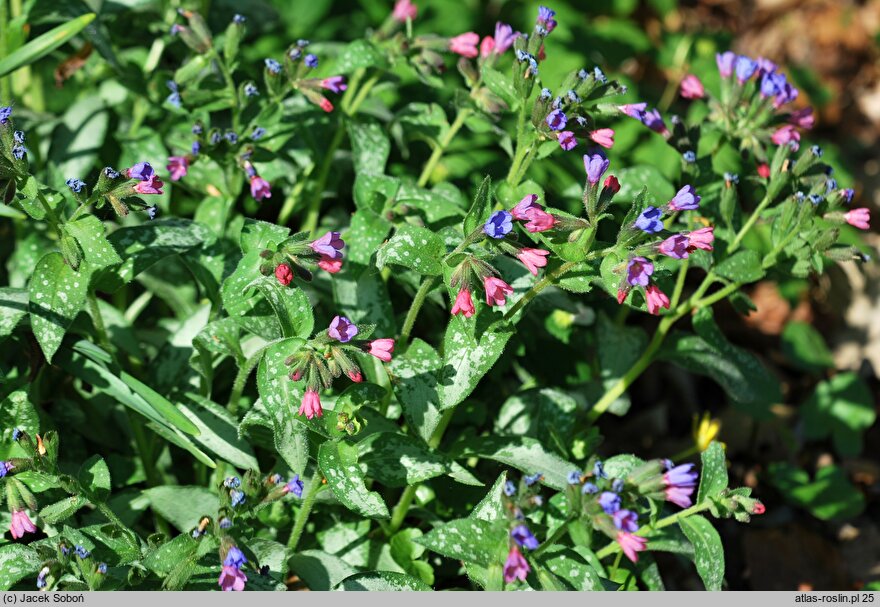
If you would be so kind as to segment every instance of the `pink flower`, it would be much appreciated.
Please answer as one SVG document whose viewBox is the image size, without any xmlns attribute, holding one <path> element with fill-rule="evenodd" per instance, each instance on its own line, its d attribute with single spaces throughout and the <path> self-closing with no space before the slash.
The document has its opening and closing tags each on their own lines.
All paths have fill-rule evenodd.
<svg viewBox="0 0 880 607">
<path fill-rule="evenodd" d="M 658 315 L 661 307 L 664 308 L 669 309 L 670 302 L 669 299 L 657 286 L 652 284 L 646 288 L 646 295 L 647 307 L 650 314 Z"/>
<path fill-rule="evenodd" d="M 765 505 L 761 502 L 760 501 L 756 501 L 754 505 L 752 510 L 753 514 L 760 515 L 764 513 L 765 513 L 766 509 Z"/>
<path fill-rule="evenodd" d="M 618 193 L 620 189 L 620 184 L 618 179 L 613 175 L 609 175 L 604 182 L 604 187 L 609 189 L 614 194 Z"/>
<path fill-rule="evenodd" d="M 523 556 L 515 544 L 510 549 L 509 554 L 505 563 L 503 571 L 505 583 L 511 583 L 517 579 L 525 581 L 530 570 L 530 566 Z"/>
<path fill-rule="evenodd" d="M 485 36 L 482 40 L 479 47 L 480 53 L 480 57 L 484 58 L 491 55 L 496 45 L 494 38 L 491 36 Z"/>
<path fill-rule="evenodd" d="M 629 285 L 627 285 L 625 289 L 618 289 L 617 295 L 616 297 L 618 304 L 623 304 L 627 297 L 629 292 Z"/>
<path fill-rule="evenodd" d="M 173 156 L 168 158 L 168 162 L 166 168 L 169 172 L 172 181 L 178 181 L 187 174 L 189 163 L 188 157 L 182 156 Z"/>
<path fill-rule="evenodd" d="M 642 114 L 646 109 L 648 103 L 638 103 L 634 104 L 628 104 L 617 106 L 619 111 L 628 116 L 636 119 L 640 119 Z"/>
<path fill-rule="evenodd" d="M 479 35 L 473 32 L 466 32 L 449 40 L 449 50 L 455 53 L 468 58 L 474 58 L 478 56 L 477 46 L 480 41 Z"/>
<path fill-rule="evenodd" d="M 328 113 L 332 112 L 334 108 L 333 104 L 326 98 L 322 97 L 319 103 L 319 107 L 324 111 Z"/>
<path fill-rule="evenodd" d="M 356 368 L 350 370 L 347 374 L 351 381 L 356 383 L 360 383 L 363 381 L 363 377 L 361 371 Z"/>
<path fill-rule="evenodd" d="M 496 55 L 500 55 L 510 48 L 516 39 L 520 36 L 520 32 L 514 32 L 510 25 L 500 22 L 496 22 L 495 29 L 495 34 L 493 40 L 494 52 Z"/>
<path fill-rule="evenodd" d="M 770 166 L 766 163 L 762 163 L 757 166 L 757 172 L 760 177 L 766 179 L 770 177 Z"/>
<path fill-rule="evenodd" d="M 164 184 L 158 177 L 156 174 L 151 174 L 146 180 L 140 181 L 134 186 L 134 190 L 139 193 L 144 195 L 151 194 L 162 194 L 161 188 Z"/>
<path fill-rule="evenodd" d="M 10 529 L 13 539 L 17 539 L 21 538 L 27 533 L 35 533 L 37 529 L 33 522 L 29 518 L 26 512 L 22 510 L 12 511 L 11 518 Z"/>
<path fill-rule="evenodd" d="M 501 306 L 505 305 L 507 296 L 513 293 L 512 287 L 504 281 L 495 277 L 486 277 L 484 280 L 484 286 L 486 293 L 486 303 L 491 306 Z"/>
<path fill-rule="evenodd" d="M 315 417 L 322 417 L 323 412 L 319 396 L 317 392 L 311 389 L 307 389 L 302 399 L 298 413 L 305 416 L 310 420 Z"/>
<path fill-rule="evenodd" d="M 451 315 L 463 314 L 465 318 L 469 318 L 474 314 L 475 310 L 472 300 L 470 291 L 466 288 L 461 288 L 458 294 L 455 302 L 451 311 Z"/>
<path fill-rule="evenodd" d="M 844 218 L 847 223 L 862 230 L 868 230 L 870 226 L 869 224 L 870 220 L 870 211 L 866 208 L 857 208 L 849 211 L 844 215 Z"/>
<path fill-rule="evenodd" d="M 373 356 L 384 362 L 389 362 L 391 361 L 395 343 L 395 339 L 385 338 L 373 340 L 368 343 L 368 353 Z"/>
<path fill-rule="evenodd" d="M 614 131 L 608 128 L 604 128 L 590 132 L 590 138 L 597 144 L 609 150 L 614 144 L 613 138 L 614 136 Z"/>
<path fill-rule="evenodd" d="M 297 369 L 297 370 L 290 374 L 289 378 L 293 381 L 298 381 L 302 378 L 303 374 L 303 370 L 301 369 Z"/>
<path fill-rule="evenodd" d="M 714 225 L 691 232 L 687 235 L 689 243 L 688 248 L 688 252 L 692 252 L 698 249 L 712 251 L 713 247 L 712 244 L 714 240 Z"/>
<path fill-rule="evenodd" d="M 627 557 L 635 564 L 638 560 L 638 552 L 646 550 L 647 539 L 628 532 L 621 531 L 618 532 L 616 540 Z"/>
<path fill-rule="evenodd" d="M 409 0 L 397 0 L 394 6 L 392 14 L 392 18 L 396 21 L 404 23 L 408 20 L 406 19 L 413 20 L 416 18 L 418 11 L 418 7 Z"/>
<path fill-rule="evenodd" d="M 223 591 L 234 591 L 239 592 L 244 590 L 246 583 L 248 579 L 245 573 L 237 567 L 233 565 L 224 565 L 219 578 L 218 583 Z"/>
<path fill-rule="evenodd" d="M 565 130 L 567 131 L 561 131 L 557 133 L 557 138 L 559 143 L 563 150 L 569 151 L 575 148 L 577 144 L 576 138 L 573 132 Z"/>
<path fill-rule="evenodd" d="M 334 259 L 323 254 L 317 264 L 320 268 L 332 274 L 338 273 L 341 269 L 343 263 L 342 259 Z"/>
<path fill-rule="evenodd" d="M 815 123 L 815 119 L 812 107 L 806 107 L 792 112 L 788 119 L 790 124 L 803 129 L 812 129 Z"/>
<path fill-rule="evenodd" d="M 697 76 L 689 74 L 681 81 L 680 92 L 681 96 L 688 99 L 698 99 L 704 97 L 705 93 L 704 86 Z"/>
<path fill-rule="evenodd" d="M 283 263 L 278 265 L 275 269 L 275 276 L 279 283 L 284 286 L 288 286 L 294 277 L 292 270 L 288 264 Z"/>
<path fill-rule="evenodd" d="M 528 220 L 530 218 L 527 214 L 531 209 L 543 210 L 543 206 L 537 203 L 538 197 L 536 194 L 528 194 L 510 211 L 514 219 L 522 221 Z"/>
<path fill-rule="evenodd" d="M 684 259 L 688 257 L 689 249 L 689 237 L 683 234 L 677 234 L 669 237 L 660 243 L 658 250 L 661 254 L 677 259 Z"/>
<path fill-rule="evenodd" d="M 791 142 L 800 142 L 800 134 L 793 125 L 784 125 L 777 129 L 771 137 L 772 142 L 778 145 L 785 145 Z"/>
<path fill-rule="evenodd" d="M 257 201 L 261 201 L 265 198 L 271 198 L 271 191 L 269 182 L 257 175 L 253 175 L 250 180 L 250 185 L 252 197 Z"/>
<path fill-rule="evenodd" d="M 322 80 L 321 79 L 320 86 L 335 93 L 339 93 L 347 89 L 347 85 L 344 76 L 333 76 Z"/>
<path fill-rule="evenodd" d="M 549 251 L 533 248 L 523 248 L 517 253 L 517 257 L 523 264 L 533 275 L 537 276 L 538 268 L 544 267 L 547 265 L 547 261 L 546 257 L 549 255 Z"/>
<path fill-rule="evenodd" d="M 529 221 L 525 225 L 525 227 L 529 232 L 534 233 L 542 232 L 552 229 L 555 223 L 555 219 L 551 214 L 539 209 L 530 209 L 525 214 Z"/>
</svg>

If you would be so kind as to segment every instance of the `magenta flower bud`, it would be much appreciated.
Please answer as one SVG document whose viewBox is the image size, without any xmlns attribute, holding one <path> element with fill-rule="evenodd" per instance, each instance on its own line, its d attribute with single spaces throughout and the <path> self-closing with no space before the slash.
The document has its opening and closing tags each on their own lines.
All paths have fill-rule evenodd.
<svg viewBox="0 0 880 607">
<path fill-rule="evenodd" d="M 392 11 L 392 17 L 396 22 L 405 23 L 407 19 L 412 20 L 416 18 L 418 11 L 418 7 L 409 0 L 397 0 Z"/>
<path fill-rule="evenodd" d="M 518 252 L 516 256 L 533 275 L 537 276 L 538 269 L 547 266 L 547 261 L 546 257 L 549 255 L 549 251 L 532 248 L 523 248 Z"/>
<path fill-rule="evenodd" d="M 317 264 L 320 268 L 332 274 L 338 273 L 341 269 L 343 263 L 342 259 L 334 259 L 323 254 Z"/>
<path fill-rule="evenodd" d="M 576 147 L 577 143 L 576 137 L 572 131 L 566 131 L 561 131 L 557 133 L 557 139 L 562 149 L 566 151 L 570 151 Z"/>
<path fill-rule="evenodd" d="M 454 37 L 449 40 L 449 50 L 455 53 L 468 58 L 474 58 L 478 56 L 479 52 L 477 46 L 480 42 L 480 36 L 473 32 L 467 32 Z"/>
<path fill-rule="evenodd" d="M 517 579 L 524 582 L 530 570 L 530 566 L 521 553 L 517 546 L 513 545 L 510 550 L 504 566 L 503 572 L 505 583 L 511 583 Z"/>
<path fill-rule="evenodd" d="M 187 157 L 183 156 L 173 156 L 168 158 L 168 162 L 166 168 L 169 172 L 172 181 L 177 181 L 186 176 L 189 165 L 189 161 Z"/>
<path fill-rule="evenodd" d="M 696 194 L 692 185 L 686 185 L 680 189 L 672 199 L 668 202 L 668 208 L 673 211 L 695 210 L 698 208 L 701 197 Z"/>
<path fill-rule="evenodd" d="M 20 539 L 27 533 L 35 533 L 37 529 L 33 522 L 29 518 L 26 512 L 22 510 L 12 511 L 11 517 L 10 530 L 13 539 Z"/>
<path fill-rule="evenodd" d="M 543 206 L 537 203 L 538 197 L 536 194 L 529 194 L 524 197 L 510 212 L 514 219 L 524 221 L 529 219 L 527 212 L 533 209 L 543 210 Z"/>
<path fill-rule="evenodd" d="M 647 103 L 642 103 L 618 105 L 617 109 L 627 116 L 635 119 L 640 120 L 647 107 Z"/>
<path fill-rule="evenodd" d="M 634 563 L 638 562 L 638 552 L 646 550 L 647 539 L 625 531 L 620 531 L 617 536 L 616 540 L 620 546 L 625 555 Z"/>
<path fill-rule="evenodd" d="M 347 375 L 353 383 L 361 383 L 363 380 L 363 375 L 359 369 L 355 368 L 348 371 Z"/>
<path fill-rule="evenodd" d="M 342 250 L 345 245 L 344 241 L 340 238 L 340 232 L 328 232 L 322 236 L 309 244 L 310 248 L 324 257 L 332 259 L 342 259 L 343 255 Z"/>
<path fill-rule="evenodd" d="M 732 75 L 737 57 L 732 51 L 728 51 L 722 54 L 716 54 L 716 63 L 720 74 L 722 78 L 726 78 Z"/>
<path fill-rule="evenodd" d="M 339 93 L 347 89 L 347 85 L 344 76 L 333 76 L 322 80 L 321 79 L 320 86 L 335 93 Z"/>
<path fill-rule="evenodd" d="M 669 298 L 655 285 L 651 285 L 646 288 L 646 300 L 649 313 L 657 316 L 661 307 L 664 308 L 669 309 L 670 303 Z"/>
<path fill-rule="evenodd" d="M 302 378 L 303 374 L 303 370 L 302 369 L 298 369 L 290 375 L 290 379 L 293 381 L 298 381 Z"/>
<path fill-rule="evenodd" d="M 332 320 L 328 330 L 328 335 L 332 338 L 343 343 L 347 343 L 359 333 L 358 327 L 345 317 L 337 315 Z"/>
<path fill-rule="evenodd" d="M 870 210 L 866 208 L 857 208 L 849 211 L 844 215 L 844 218 L 847 223 L 862 230 L 868 230 L 870 226 Z"/>
<path fill-rule="evenodd" d="M 683 78 L 680 87 L 680 92 L 681 96 L 687 99 L 698 99 L 705 96 L 705 90 L 703 85 L 699 78 L 693 74 L 689 74 Z"/>
<path fill-rule="evenodd" d="M 689 241 L 688 252 L 692 252 L 698 249 L 712 251 L 713 247 L 712 244 L 714 240 L 714 226 L 710 226 L 689 233 L 687 236 Z"/>
<path fill-rule="evenodd" d="M 302 399 L 300 407 L 298 411 L 299 415 L 303 415 L 310 420 L 316 417 L 321 417 L 323 413 L 319 395 L 315 390 L 307 389 Z"/>
<path fill-rule="evenodd" d="M 474 315 L 475 309 L 472 300 L 470 290 L 466 288 L 461 288 L 451 310 L 451 315 L 458 315 L 459 313 L 463 314 L 465 318 L 469 318 Z"/>
<path fill-rule="evenodd" d="M 479 47 L 479 54 L 481 58 L 485 58 L 491 55 L 495 48 L 495 39 L 491 36 L 485 36 L 482 40 Z"/>
<path fill-rule="evenodd" d="M 815 124 L 815 119 L 812 107 L 806 107 L 792 112 L 788 119 L 789 123 L 800 128 L 809 130 L 812 129 Z"/>
<path fill-rule="evenodd" d="M 395 339 L 385 338 L 368 341 L 368 353 L 373 356 L 384 362 L 391 362 L 395 343 Z"/>
<path fill-rule="evenodd" d="M 163 193 L 161 188 L 164 184 L 158 177 L 158 176 L 153 173 L 145 180 L 139 181 L 134 187 L 134 191 L 140 194 L 148 195 L 152 195 L 154 194 L 159 195 Z"/>
<path fill-rule="evenodd" d="M 486 303 L 491 306 L 501 306 L 505 305 L 507 296 L 513 293 L 512 287 L 504 281 L 498 278 L 489 276 L 484 279 L 484 286 L 486 294 Z"/>
<path fill-rule="evenodd" d="M 275 276 L 279 283 L 284 286 L 288 286 L 294 278 L 293 272 L 289 265 L 284 263 L 278 265 L 275 269 Z"/>
<path fill-rule="evenodd" d="M 788 124 L 782 126 L 775 131 L 771 137 L 771 141 L 775 144 L 780 146 L 788 144 L 792 142 L 796 143 L 800 141 L 800 134 L 794 125 Z"/>
<path fill-rule="evenodd" d="M 603 128 L 591 132 L 590 137 L 593 141 L 604 148 L 609 149 L 613 146 L 614 142 L 613 140 L 614 134 L 614 130 L 607 128 Z"/>
<path fill-rule="evenodd" d="M 627 283 L 633 286 L 647 286 L 650 281 L 650 277 L 654 271 L 654 264 L 643 257 L 634 257 L 627 263 Z"/>
<path fill-rule="evenodd" d="M 613 514 L 613 520 L 616 528 L 625 532 L 634 532 L 638 530 L 639 526 L 637 522 L 638 516 L 636 513 L 626 509 L 620 509 Z"/>
<path fill-rule="evenodd" d="M 661 254 L 677 259 L 684 259 L 688 257 L 689 249 L 689 240 L 688 236 L 681 234 L 677 234 L 669 237 L 660 243 L 658 250 Z"/>
<path fill-rule="evenodd" d="M 544 232 L 553 228 L 556 221 L 552 215 L 542 210 L 535 208 L 527 210 L 525 214 L 528 220 L 525 226 L 526 230 L 532 233 Z"/>
<path fill-rule="evenodd" d="M 250 184 L 251 194 L 254 199 L 259 202 L 266 198 L 271 198 L 271 191 L 269 182 L 257 175 L 253 175 L 250 179 Z"/>
</svg>

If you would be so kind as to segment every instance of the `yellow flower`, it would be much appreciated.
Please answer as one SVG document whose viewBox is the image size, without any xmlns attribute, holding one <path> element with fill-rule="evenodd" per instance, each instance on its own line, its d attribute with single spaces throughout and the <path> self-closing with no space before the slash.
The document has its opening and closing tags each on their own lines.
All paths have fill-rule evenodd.
<svg viewBox="0 0 880 607">
<path fill-rule="evenodd" d="M 713 419 L 707 411 L 700 417 L 695 415 L 693 419 L 693 428 L 692 433 L 697 449 L 701 452 L 706 450 L 711 442 L 719 435 L 721 427 L 721 420 Z"/>
</svg>

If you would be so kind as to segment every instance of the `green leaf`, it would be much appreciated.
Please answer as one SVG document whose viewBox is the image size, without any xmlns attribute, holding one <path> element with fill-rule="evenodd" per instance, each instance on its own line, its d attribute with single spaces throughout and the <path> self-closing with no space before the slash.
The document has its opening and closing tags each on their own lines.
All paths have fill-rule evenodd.
<svg viewBox="0 0 880 607">
<path fill-rule="evenodd" d="M 321 445 L 318 452 L 318 463 L 322 473 L 327 480 L 328 485 L 337 499 L 349 509 L 363 516 L 371 518 L 389 518 L 389 513 L 387 507 L 379 494 L 368 490 L 364 483 L 364 477 L 358 464 L 357 446 L 353 446 L 339 441 L 328 441 Z"/>
<path fill-rule="evenodd" d="M 656 206 L 662 205 L 673 197 L 675 193 L 675 188 L 656 167 L 648 165 L 636 165 L 636 166 L 621 168 L 615 171 L 621 185 L 620 191 L 614 197 L 614 203 L 632 203 L 643 187 L 647 187 L 648 191 L 644 202 Z"/>
<path fill-rule="evenodd" d="M 600 591 L 604 589 L 598 572 L 579 554 L 572 549 L 559 546 L 553 546 L 540 555 L 539 560 L 540 565 L 565 582 L 571 590 L 580 591 Z"/>
<path fill-rule="evenodd" d="M 529 390 L 512 396 L 505 401 L 495 421 L 496 432 L 503 434 L 526 436 L 538 439 L 544 445 L 561 444 L 569 444 L 561 438 L 570 436 L 575 430 L 576 414 L 578 407 L 576 400 L 563 391 L 551 388 Z"/>
<path fill-rule="evenodd" d="M 28 305 L 29 295 L 26 289 L 6 287 L 0 287 L 0 339 L 11 334 L 21 320 L 28 313 Z"/>
<path fill-rule="evenodd" d="M 111 480 L 109 468 L 103 458 L 98 455 L 94 455 L 81 465 L 78 475 L 79 484 L 86 496 L 94 503 L 103 503 L 108 499 L 111 489 Z"/>
<path fill-rule="evenodd" d="M 694 546 L 694 561 L 698 572 L 704 584 L 707 591 L 721 591 L 725 569 L 724 551 L 720 537 L 710 521 L 699 515 L 693 515 L 679 520 L 679 525 L 681 529 Z"/>
<path fill-rule="evenodd" d="M 47 506 L 41 509 L 39 514 L 40 518 L 47 523 L 53 525 L 63 521 L 72 516 L 88 503 L 88 500 L 81 496 L 77 495 L 68 497 Z"/>
<path fill-rule="evenodd" d="M 32 330 L 47 360 L 51 362 L 68 328 L 85 303 L 88 291 L 90 275 L 84 271 L 76 272 L 66 264 L 61 253 L 55 252 L 46 255 L 38 262 L 29 285 L 29 307 Z"/>
<path fill-rule="evenodd" d="M 390 141 L 382 126 L 374 120 L 367 121 L 350 121 L 347 126 L 352 148 L 352 154 L 356 174 L 380 174 L 384 172 L 391 148 Z"/>
<path fill-rule="evenodd" d="M 240 469 L 251 470 L 259 469 L 258 462 L 249 443 L 239 438 L 236 424 L 237 420 L 224 408 L 206 398 L 189 392 L 186 396 L 194 403 L 180 403 L 179 408 L 180 412 L 190 420 L 199 431 L 195 442 L 225 461 Z"/>
<path fill-rule="evenodd" d="M 433 589 L 420 580 L 404 574 L 386 571 L 373 571 L 356 574 L 342 581 L 336 590 L 351 591 L 370 591 L 389 592 L 429 591 Z"/>
<path fill-rule="evenodd" d="M 451 472 L 451 462 L 445 457 L 431 450 L 416 440 L 400 434 L 381 432 L 370 435 L 358 443 L 359 450 L 359 461 L 367 467 L 366 475 L 389 487 L 401 487 L 418 483 Z"/>
<path fill-rule="evenodd" d="M 240 241 L 242 252 L 246 254 L 255 251 L 259 253 L 264 249 L 274 249 L 291 235 L 288 228 L 270 223 L 249 218 L 246 218 L 241 230 Z"/>
<path fill-rule="evenodd" d="M 188 533 L 183 533 L 152 550 L 144 560 L 144 565 L 149 569 L 161 577 L 166 576 L 181 563 L 191 560 L 196 554 L 200 544 Z"/>
<path fill-rule="evenodd" d="M 602 386 L 606 391 L 616 384 L 640 357 L 643 353 L 647 345 L 647 337 L 643 329 L 636 327 L 630 327 L 618 324 L 612 321 L 604 314 L 600 314 L 598 318 L 597 331 L 597 339 Z M 628 411 L 630 404 L 629 395 L 622 395 L 608 410 L 618 415 L 623 415 Z"/>
<path fill-rule="evenodd" d="M 714 270 L 717 275 L 735 282 L 746 283 L 754 282 L 761 279 L 764 275 L 764 271 L 762 267 L 761 257 L 757 252 L 750 249 L 746 249 L 737 252 L 717 265 Z"/>
<path fill-rule="evenodd" d="M 812 395 L 802 408 L 805 437 L 809 439 L 821 439 L 831 435 L 836 450 L 842 455 L 852 457 L 861 453 L 863 446 L 863 433 L 874 424 L 876 417 L 874 399 L 868 385 L 853 372 L 837 374 L 829 380 L 820 382 Z"/>
<path fill-rule="evenodd" d="M 219 499 L 215 492 L 205 487 L 168 485 L 145 489 L 144 493 L 150 501 L 150 506 L 156 513 L 169 522 L 181 532 L 187 533 L 197 526 L 202 517 L 207 516 L 212 518 L 216 517 L 219 506 Z"/>
<path fill-rule="evenodd" d="M 508 437 L 487 436 L 468 438 L 457 444 L 456 458 L 471 457 L 480 457 L 500 462 L 518 469 L 527 474 L 541 473 L 544 477 L 543 484 L 558 490 L 563 490 L 567 485 L 567 476 L 571 471 L 580 469 L 576 465 L 563 459 L 555 454 L 548 452 L 539 441 L 526 437 Z"/>
<path fill-rule="evenodd" d="M 383 68 L 387 65 L 384 56 L 372 43 L 366 40 L 360 39 L 354 41 L 347 45 L 336 60 L 334 72 L 343 75 L 349 74 L 358 69 L 372 67 Z"/>
<path fill-rule="evenodd" d="M 10 393 L 0 404 L 0 440 L 11 442 L 13 430 L 17 427 L 33 436 L 40 432 L 39 416 L 33 404 L 29 399 L 28 393 L 24 390 L 17 390 Z"/>
<path fill-rule="evenodd" d="M 75 19 L 68 21 L 37 37 L 0 60 L 0 77 L 5 76 L 24 66 L 34 63 L 77 35 L 96 18 L 96 13 L 88 13 Z"/>
<path fill-rule="evenodd" d="M 701 503 L 708 499 L 716 499 L 728 486 L 728 477 L 724 447 L 718 441 L 712 441 L 709 446 L 701 455 L 702 466 L 700 484 L 696 503 Z"/>
<path fill-rule="evenodd" d="M 468 397 L 483 377 L 492 367 L 501 355 L 507 342 L 513 334 L 513 328 L 502 320 L 498 321 L 481 331 L 478 321 L 457 315 L 450 318 L 444 338 L 444 363 L 441 371 L 439 391 L 441 409 L 453 408 Z"/>
<path fill-rule="evenodd" d="M 393 384 L 395 394 L 403 409 L 407 422 L 424 441 L 428 442 L 441 419 L 442 413 L 438 391 L 438 375 L 443 365 L 441 358 L 430 345 L 419 339 L 414 339 L 404 354 L 396 354 L 388 367 L 396 380 Z"/>
<path fill-rule="evenodd" d="M 426 276 L 439 276 L 443 273 L 442 260 L 446 252 L 446 247 L 440 236 L 425 228 L 403 224 L 396 231 L 392 238 L 378 249 L 376 256 L 376 265 L 380 270 L 389 264 L 406 267 Z"/>
<path fill-rule="evenodd" d="M 0 547 L 0 591 L 8 591 L 18 582 L 27 577 L 36 576 L 42 565 L 42 559 L 34 548 L 18 544 L 7 544 Z"/>
<path fill-rule="evenodd" d="M 58 174 L 68 176 L 87 175 L 96 164 L 100 150 L 105 140 L 109 123 L 109 113 L 106 101 L 98 94 L 93 94 L 77 101 L 67 108 L 62 118 L 64 128 L 54 129 L 49 158 L 58 168 Z"/>
<path fill-rule="evenodd" d="M 311 591 L 326 591 L 331 590 L 344 580 L 356 574 L 358 570 L 339 557 L 319 550 L 305 550 L 297 552 L 290 560 L 290 568 L 306 585 Z"/>
<path fill-rule="evenodd" d="M 292 288 L 283 286 L 272 276 L 258 276 L 245 289 L 256 288 L 272 308 L 281 331 L 281 337 L 299 337 L 306 338 L 310 337 L 314 329 L 314 318 L 311 304 L 306 294 L 300 288 Z"/>
<path fill-rule="evenodd" d="M 64 224 L 64 230 L 76 239 L 82 251 L 84 261 L 94 269 L 98 269 L 122 263 L 122 259 L 104 235 L 104 226 L 98 218 L 92 215 L 85 215 L 79 219 Z"/>
<path fill-rule="evenodd" d="M 334 276 L 332 283 L 334 300 L 336 304 L 336 313 L 343 314 L 356 324 L 365 323 L 375 324 L 376 336 L 389 336 L 396 333 L 395 318 L 386 283 L 375 268 L 352 263 L 348 263 L 345 271 Z"/>
<path fill-rule="evenodd" d="M 473 203 L 464 220 L 463 229 L 465 236 L 469 235 L 487 220 L 491 206 L 491 178 L 487 175 L 482 182 L 475 195 Z"/>
<path fill-rule="evenodd" d="M 790 362 L 799 369 L 810 372 L 821 372 L 834 367 L 833 355 L 828 348 L 821 334 L 811 325 L 805 322 L 797 321 L 791 321 L 785 324 L 781 337 L 781 348 L 783 353 Z"/>
<path fill-rule="evenodd" d="M 516 110 L 519 105 L 519 96 L 514 88 L 510 76 L 485 65 L 482 70 L 483 81 L 488 89 L 505 102 L 510 110 Z"/>
<path fill-rule="evenodd" d="M 492 522 L 474 518 L 461 518 L 438 526 L 423 536 L 415 539 L 416 542 L 439 554 L 452 559 L 487 567 L 492 564 L 500 562 L 505 556 L 508 542 L 507 531 L 504 522 L 500 520 Z"/>
</svg>

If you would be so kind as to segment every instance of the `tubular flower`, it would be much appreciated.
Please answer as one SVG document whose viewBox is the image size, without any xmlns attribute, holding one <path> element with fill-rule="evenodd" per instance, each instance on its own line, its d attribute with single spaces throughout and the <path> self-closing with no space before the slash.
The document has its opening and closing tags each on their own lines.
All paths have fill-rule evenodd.
<svg viewBox="0 0 880 607">
<path fill-rule="evenodd" d="M 714 231 L 714 226 L 709 226 L 689 233 L 687 234 L 688 242 L 688 252 L 692 252 L 698 249 L 713 251 Z"/>
<path fill-rule="evenodd" d="M 510 550 L 504 566 L 503 572 L 505 583 L 511 583 L 517 579 L 524 582 L 530 570 L 530 566 L 522 555 L 518 547 L 515 545 L 510 548 Z"/>
<path fill-rule="evenodd" d="M 24 510 L 17 510 L 12 512 L 11 516 L 10 531 L 13 539 L 20 539 L 27 533 L 35 533 L 37 529 L 33 522 L 29 518 L 27 514 Z"/>
<path fill-rule="evenodd" d="M 614 136 L 614 129 L 604 128 L 590 132 L 590 137 L 593 141 L 604 148 L 608 149 L 612 148 L 614 142 L 613 138 Z"/>
<path fill-rule="evenodd" d="M 486 294 L 486 303 L 491 306 L 503 306 L 506 302 L 506 297 L 513 293 L 512 287 L 504 281 L 499 278 L 493 277 L 486 277 L 484 280 L 484 286 Z"/>
<path fill-rule="evenodd" d="M 689 508 L 692 504 L 691 496 L 696 488 L 699 475 L 694 469 L 694 464 L 689 463 L 669 468 L 663 475 L 663 479 L 665 486 L 665 490 L 666 500 L 671 502 L 683 508 Z"/>
<path fill-rule="evenodd" d="M 408 20 L 406 19 L 413 20 L 417 17 L 418 10 L 417 6 L 410 1 L 412 0 L 397 0 L 392 11 L 392 18 L 400 23 L 404 23 Z"/>
<path fill-rule="evenodd" d="M 189 165 L 189 161 L 187 157 L 183 156 L 173 156 L 168 158 L 168 164 L 166 168 L 169 172 L 170 177 L 172 181 L 177 181 L 186 176 Z"/>
<path fill-rule="evenodd" d="M 251 194 L 254 199 L 259 202 L 266 198 L 271 198 L 271 190 L 269 182 L 257 175 L 253 175 L 250 179 L 250 184 Z"/>
<path fill-rule="evenodd" d="M 675 259 L 686 259 L 689 255 L 689 249 L 690 245 L 688 236 L 681 234 L 676 234 L 662 241 L 658 247 L 658 251 L 662 254 Z"/>
<path fill-rule="evenodd" d="M 395 343 L 395 339 L 385 338 L 371 340 L 367 345 L 369 354 L 385 362 L 391 362 Z"/>
<path fill-rule="evenodd" d="M 528 248 L 523 248 L 517 253 L 517 257 L 533 275 L 537 276 L 538 268 L 544 267 L 548 264 L 546 258 L 550 252 L 542 249 Z"/>
<path fill-rule="evenodd" d="M 298 413 L 310 420 L 315 417 L 321 417 L 323 413 L 319 395 L 315 390 L 307 389 L 302 399 Z"/>
<path fill-rule="evenodd" d="M 868 230 L 870 226 L 870 210 L 866 208 L 856 208 L 845 213 L 844 218 L 847 223 L 862 230 Z"/>
<path fill-rule="evenodd" d="M 689 74 L 681 81 L 680 92 L 681 96 L 687 99 L 698 99 L 705 96 L 705 90 L 703 85 L 699 78 L 693 74 Z"/>
<path fill-rule="evenodd" d="M 670 303 L 669 298 L 655 285 L 651 285 L 646 288 L 646 300 L 649 313 L 658 316 L 660 308 L 664 308 L 669 309 Z"/>
<path fill-rule="evenodd" d="M 621 531 L 617 535 L 616 540 L 620 546 L 625 555 L 634 563 L 638 562 L 638 552 L 646 550 L 647 539 L 633 534 L 629 532 Z"/>
<path fill-rule="evenodd" d="M 466 288 L 461 288 L 451 311 L 451 315 L 463 314 L 465 318 L 469 318 L 474 314 L 475 310 L 472 300 L 470 291 Z"/>
<path fill-rule="evenodd" d="M 477 46 L 480 41 L 479 35 L 473 32 L 467 32 L 454 37 L 449 40 L 449 50 L 455 53 L 468 58 L 474 58 L 478 56 L 479 52 Z"/>
</svg>

